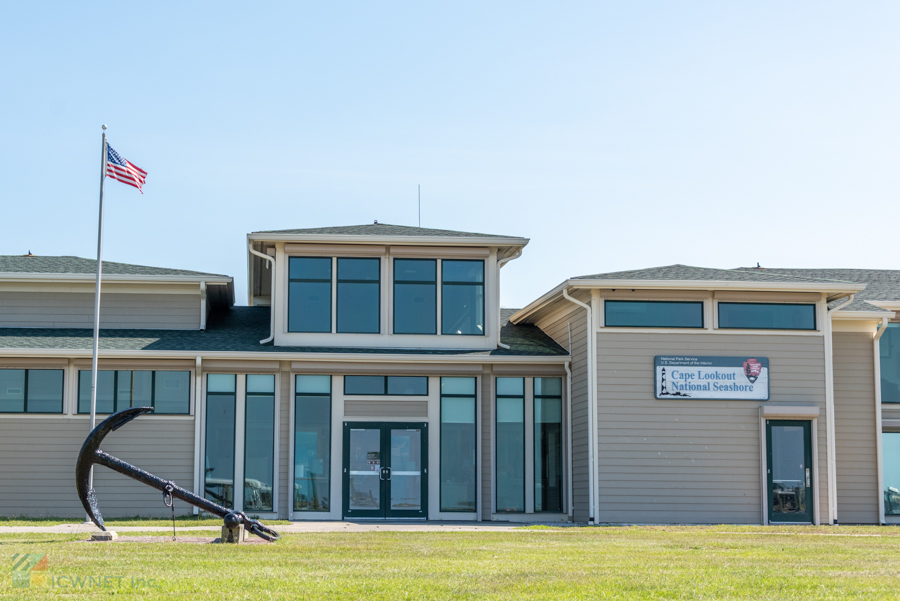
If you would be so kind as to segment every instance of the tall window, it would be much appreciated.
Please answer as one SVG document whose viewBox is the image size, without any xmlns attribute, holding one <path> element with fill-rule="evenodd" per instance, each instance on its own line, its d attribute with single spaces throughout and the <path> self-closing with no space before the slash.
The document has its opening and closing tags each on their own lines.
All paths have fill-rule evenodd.
<svg viewBox="0 0 900 601">
<path fill-rule="evenodd" d="M 0 369 L 0 413 L 63 413 L 63 370 Z"/>
<path fill-rule="evenodd" d="M 534 378 L 534 512 L 562 512 L 562 472 L 563 468 L 562 453 L 562 378 Z"/>
<path fill-rule="evenodd" d="M 634 301 L 605 300 L 604 304 L 605 310 L 605 327 L 657 327 L 680 328 L 703 328 L 703 302 Z"/>
<path fill-rule="evenodd" d="M 732 303 L 718 302 L 718 327 L 722 329 L 769 329 L 792 330 L 816 330 L 815 304 L 744 303 Z"/>
<path fill-rule="evenodd" d="M 900 323 L 889 323 L 879 341 L 880 353 L 881 395 L 883 403 L 900 403 Z"/>
<path fill-rule="evenodd" d="M 102 414 L 112 413 L 131 407 L 149 406 L 154 408 L 154 414 L 188 414 L 190 410 L 191 377 L 189 371 L 129 371 L 125 370 L 109 371 L 97 372 L 96 412 Z M 91 387 L 91 370 L 79 370 L 78 412 L 84 414 L 90 413 Z"/>
<path fill-rule="evenodd" d="M 496 500 L 497 512 L 525 512 L 525 417 L 524 378 L 496 378 Z"/>
<path fill-rule="evenodd" d="M 243 505 L 245 511 L 274 511 L 273 491 L 274 487 L 274 439 L 275 417 L 275 375 L 246 375 L 246 390 L 244 448 L 244 494 Z"/>
<path fill-rule="evenodd" d="M 900 432 L 883 432 L 882 437 L 882 443 L 884 474 L 884 507 L 886 515 L 900 515 Z"/>
<path fill-rule="evenodd" d="M 442 335 L 484 335 L 484 262 L 471 260 L 442 260 Z"/>
<path fill-rule="evenodd" d="M 289 263 L 288 330 L 292 332 L 305 332 L 312 333 L 331 332 L 331 292 L 332 258 L 291 257 Z"/>
<path fill-rule="evenodd" d="M 436 309 L 437 295 L 436 272 L 437 260 L 421 259 L 394 259 L 394 334 L 436 334 Z"/>
<path fill-rule="evenodd" d="M 229 508 L 234 508 L 235 448 L 236 375 L 207 374 L 207 385 L 204 478 L 204 496 L 208 499 Z"/>
<path fill-rule="evenodd" d="M 295 441 L 293 503 L 293 511 L 317 511 L 326 512 L 331 509 L 330 500 L 331 400 L 331 376 L 319 375 L 297 375 L 295 383 Z"/>
<path fill-rule="evenodd" d="M 450 512 L 476 512 L 476 400 L 475 395 L 476 379 L 471 377 L 445 377 L 441 379 L 440 470 L 440 510 Z"/>
<path fill-rule="evenodd" d="M 337 263 L 337 333 L 380 333 L 380 258 L 338 258 Z"/>
</svg>

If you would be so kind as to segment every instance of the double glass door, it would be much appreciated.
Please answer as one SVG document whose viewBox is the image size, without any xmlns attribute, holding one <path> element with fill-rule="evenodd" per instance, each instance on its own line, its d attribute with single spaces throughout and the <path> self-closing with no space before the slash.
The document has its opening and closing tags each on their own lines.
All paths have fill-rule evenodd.
<svg viewBox="0 0 900 601">
<path fill-rule="evenodd" d="M 770 522 L 789 522 L 810 523 L 814 522 L 813 503 L 813 487 L 811 433 L 811 425 L 809 421 L 792 420 L 768 420 L 766 424 L 767 444 L 768 516 Z"/>
<path fill-rule="evenodd" d="M 345 518 L 427 518 L 427 423 L 344 422 L 343 450 L 343 513 Z"/>
</svg>

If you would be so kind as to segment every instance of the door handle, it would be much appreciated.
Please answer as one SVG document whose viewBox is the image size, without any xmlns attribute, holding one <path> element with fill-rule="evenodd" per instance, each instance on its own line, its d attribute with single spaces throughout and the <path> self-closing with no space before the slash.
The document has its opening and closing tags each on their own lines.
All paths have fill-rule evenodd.
<svg viewBox="0 0 900 601">
<path fill-rule="evenodd" d="M 387 480 L 390 481 L 391 479 L 391 469 L 392 468 L 388 467 L 383 469 L 387 470 Z"/>
<path fill-rule="evenodd" d="M 380 480 L 384 481 L 385 479 L 385 468 L 381 467 L 383 468 L 380 468 Z"/>
<path fill-rule="evenodd" d="M 806 478 L 806 487 L 810 487 L 810 468 L 806 468 L 805 472 Z"/>
</svg>

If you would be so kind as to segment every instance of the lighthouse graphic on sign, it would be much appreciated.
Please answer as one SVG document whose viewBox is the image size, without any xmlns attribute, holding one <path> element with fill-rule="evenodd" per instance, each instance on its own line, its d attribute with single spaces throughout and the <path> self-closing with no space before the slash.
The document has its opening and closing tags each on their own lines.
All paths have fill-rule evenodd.
<svg viewBox="0 0 900 601">
<path fill-rule="evenodd" d="M 660 390 L 658 396 L 670 396 L 689 397 L 691 395 L 680 392 L 681 391 L 670 392 L 667 390 L 666 375 L 666 370 L 664 366 L 661 370 L 661 377 Z"/>
</svg>

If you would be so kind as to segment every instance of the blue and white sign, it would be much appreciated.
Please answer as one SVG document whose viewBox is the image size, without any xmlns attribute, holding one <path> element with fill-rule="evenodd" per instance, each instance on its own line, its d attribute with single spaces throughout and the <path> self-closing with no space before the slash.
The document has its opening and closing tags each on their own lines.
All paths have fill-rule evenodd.
<svg viewBox="0 0 900 601">
<path fill-rule="evenodd" d="M 769 366 L 768 359 L 764 357 L 708 357 L 686 356 L 655 356 L 655 398 L 660 399 L 737 400 L 748 400 L 765 401 L 769 399 Z"/>
</svg>

